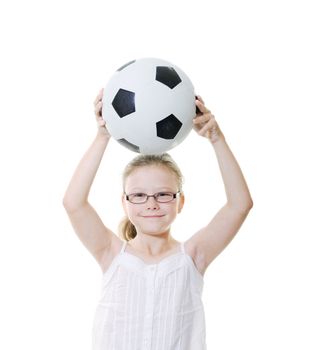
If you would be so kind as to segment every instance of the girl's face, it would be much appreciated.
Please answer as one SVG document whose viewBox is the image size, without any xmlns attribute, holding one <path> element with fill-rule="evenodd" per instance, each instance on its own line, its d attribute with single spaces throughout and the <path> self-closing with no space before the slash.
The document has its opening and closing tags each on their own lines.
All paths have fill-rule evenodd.
<svg viewBox="0 0 309 350">
<path fill-rule="evenodd" d="M 158 203 L 154 197 L 149 197 L 145 203 L 139 204 L 134 204 L 128 201 L 124 194 L 123 199 L 123 205 L 125 212 L 129 219 L 134 225 L 138 233 L 151 234 L 161 234 L 169 232 L 171 223 L 172 223 L 182 208 L 184 203 L 184 196 L 181 194 L 171 201 L 166 203 Z M 142 166 L 133 171 L 127 178 L 125 184 L 125 194 L 140 193 L 144 193 L 148 195 L 153 195 L 159 192 L 166 192 L 177 193 L 179 190 L 176 176 L 170 170 L 163 166 L 152 165 L 150 166 Z"/>
</svg>

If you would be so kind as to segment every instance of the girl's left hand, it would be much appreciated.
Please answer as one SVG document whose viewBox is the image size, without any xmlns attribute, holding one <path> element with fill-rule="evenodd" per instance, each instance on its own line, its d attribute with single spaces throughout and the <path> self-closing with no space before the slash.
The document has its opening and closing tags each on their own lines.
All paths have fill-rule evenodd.
<svg viewBox="0 0 309 350">
<path fill-rule="evenodd" d="M 210 113 L 212 112 L 205 107 L 204 102 L 200 96 L 197 96 L 196 103 L 196 105 L 200 112 L 199 112 L 193 120 L 194 125 L 193 127 L 196 132 L 201 136 L 206 137 L 210 140 L 211 144 L 216 142 L 223 136 L 221 131 L 217 123 L 213 114 Z"/>
</svg>

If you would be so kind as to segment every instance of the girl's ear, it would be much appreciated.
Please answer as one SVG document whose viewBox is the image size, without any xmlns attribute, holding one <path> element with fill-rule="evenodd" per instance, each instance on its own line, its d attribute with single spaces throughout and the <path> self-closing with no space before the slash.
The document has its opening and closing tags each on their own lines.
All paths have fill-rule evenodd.
<svg viewBox="0 0 309 350">
<path fill-rule="evenodd" d="M 184 192 L 181 192 L 179 200 L 178 212 L 179 214 L 182 210 L 185 202 L 185 197 L 183 193 Z"/>
</svg>

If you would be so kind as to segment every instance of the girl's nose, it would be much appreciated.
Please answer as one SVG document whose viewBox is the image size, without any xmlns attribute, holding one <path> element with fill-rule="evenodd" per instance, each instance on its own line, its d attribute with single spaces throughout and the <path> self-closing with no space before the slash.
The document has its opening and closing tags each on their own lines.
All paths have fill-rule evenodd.
<svg viewBox="0 0 309 350">
<path fill-rule="evenodd" d="M 147 209 L 157 209 L 159 206 L 158 202 L 156 201 L 154 197 L 148 197 L 147 204 Z"/>
</svg>

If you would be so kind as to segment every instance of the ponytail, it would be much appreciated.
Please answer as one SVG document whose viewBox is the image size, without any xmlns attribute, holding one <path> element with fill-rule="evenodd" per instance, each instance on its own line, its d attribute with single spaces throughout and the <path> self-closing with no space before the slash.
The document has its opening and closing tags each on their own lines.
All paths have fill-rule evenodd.
<svg viewBox="0 0 309 350">
<path fill-rule="evenodd" d="M 131 240 L 135 238 L 137 234 L 135 227 L 132 223 L 128 218 L 129 217 L 124 217 L 122 221 L 120 222 L 119 226 L 119 230 L 121 238 L 127 241 Z"/>
</svg>

